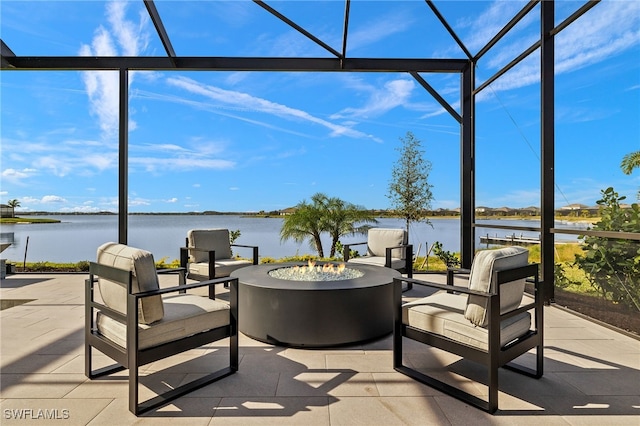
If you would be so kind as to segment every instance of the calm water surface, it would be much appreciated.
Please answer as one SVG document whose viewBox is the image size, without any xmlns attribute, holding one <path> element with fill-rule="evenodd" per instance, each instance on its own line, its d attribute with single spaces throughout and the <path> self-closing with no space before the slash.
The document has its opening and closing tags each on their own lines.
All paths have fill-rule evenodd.
<svg viewBox="0 0 640 426">
<path fill-rule="evenodd" d="M 261 218 L 236 216 L 154 215 L 135 215 L 129 217 L 129 245 L 149 250 L 157 261 L 164 257 L 169 261 L 179 258 L 179 248 L 183 246 L 189 229 L 224 228 L 241 231 L 241 236 L 235 243 L 259 246 L 260 257 L 280 257 L 316 252 L 306 243 L 299 244 L 291 240 L 281 242 L 279 234 L 283 222 L 283 218 Z M 13 241 L 12 245 L 2 253 L 2 258 L 22 263 L 26 254 L 27 262 L 49 261 L 54 262 L 73 262 L 95 259 L 97 247 L 105 242 L 118 240 L 118 216 L 88 215 L 47 216 L 61 221 L 61 223 L 45 224 L 2 225 L 2 241 Z M 460 227 L 458 219 L 433 219 L 432 226 L 422 223 L 411 224 L 410 234 L 415 253 L 420 245 L 421 255 L 425 253 L 425 247 L 439 240 L 446 251 L 459 251 L 459 239 Z M 377 227 L 404 228 L 404 222 L 400 219 L 381 218 Z M 538 221 L 510 221 L 509 226 L 540 226 Z M 365 236 L 350 236 L 342 238 L 343 243 L 366 241 Z M 479 230 L 477 234 L 505 235 L 511 232 L 496 230 Z M 236 253 L 246 256 L 252 255 L 250 249 L 236 249 Z M 327 256 L 330 246 L 330 239 L 324 238 L 323 245 Z M 528 236 L 537 236 L 537 232 L 523 232 Z M 364 246 L 354 247 L 363 250 Z M 501 223 L 491 221 L 485 223 Z M 479 239 L 476 243 L 479 248 Z"/>
</svg>

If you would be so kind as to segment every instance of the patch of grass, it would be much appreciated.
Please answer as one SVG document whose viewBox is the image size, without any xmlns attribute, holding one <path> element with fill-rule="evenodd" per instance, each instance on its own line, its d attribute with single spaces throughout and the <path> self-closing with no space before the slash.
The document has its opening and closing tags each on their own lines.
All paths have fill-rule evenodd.
<svg viewBox="0 0 640 426">
<path fill-rule="evenodd" d="M 43 261 L 45 262 L 27 262 L 25 266 L 22 262 L 18 263 L 12 262 L 15 267 L 16 272 L 89 272 L 89 261 L 82 261 L 75 263 L 56 263 Z"/>
<path fill-rule="evenodd" d="M 445 272 L 447 269 L 447 265 L 439 258 L 435 256 L 430 256 L 426 260 L 424 256 L 419 256 L 414 261 L 414 271 L 430 271 Z"/>
<path fill-rule="evenodd" d="M 0 218 L 0 224 L 13 224 L 22 223 L 26 224 L 31 223 L 60 223 L 61 221 L 56 219 L 40 218 L 24 218 L 17 217 L 13 218 Z"/>
<path fill-rule="evenodd" d="M 168 257 L 164 257 L 159 260 L 155 262 L 156 268 L 159 269 L 173 269 L 178 268 L 180 267 L 180 263 L 179 259 L 175 259 L 171 261 L 167 261 Z"/>
<path fill-rule="evenodd" d="M 556 244 L 554 248 L 555 253 L 554 254 L 555 262 L 573 262 L 577 254 L 582 254 L 583 252 L 581 243 L 564 243 L 562 244 Z M 538 263 L 541 261 L 541 246 L 538 244 L 527 247 L 529 252 L 529 262 Z"/>
</svg>

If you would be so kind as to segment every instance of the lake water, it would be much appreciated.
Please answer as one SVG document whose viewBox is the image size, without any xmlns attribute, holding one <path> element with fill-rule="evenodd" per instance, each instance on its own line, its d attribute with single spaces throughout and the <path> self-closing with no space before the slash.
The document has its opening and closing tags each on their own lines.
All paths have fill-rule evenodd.
<svg viewBox="0 0 640 426">
<path fill-rule="evenodd" d="M 129 245 L 151 251 L 157 261 L 164 257 L 169 261 L 179 258 L 179 248 L 183 246 L 189 229 L 224 228 L 242 231 L 236 244 L 258 245 L 260 257 L 280 258 L 297 254 L 317 254 L 306 242 L 299 244 L 292 240 L 280 241 L 280 230 L 283 222 L 283 218 L 262 218 L 226 215 L 211 216 L 191 215 L 134 215 L 129 217 Z M 95 260 L 97 246 L 109 241 L 118 241 L 118 218 L 114 215 L 52 215 L 47 218 L 60 219 L 62 223 L 9 225 L 2 225 L 2 241 L 12 241 L 12 245 L 2 253 L 2 258 L 21 263 L 26 255 L 27 262 L 49 261 L 54 262 L 75 262 L 83 260 Z M 416 252 L 421 244 L 421 255 L 425 254 L 425 247 L 436 241 L 441 242 L 445 250 L 456 252 L 460 250 L 459 240 L 460 224 L 459 219 L 432 219 L 433 227 L 423 223 L 411 223 L 410 238 Z M 377 227 L 404 228 L 404 221 L 400 219 L 380 218 Z M 513 220 L 508 223 L 514 226 L 540 226 L 538 221 Z M 491 229 L 479 230 L 477 234 L 506 235 L 513 232 Z M 360 242 L 367 240 L 365 236 L 349 236 L 341 238 L 343 243 Z M 330 241 L 327 236 L 323 241 L 324 253 L 329 255 Z M 236 253 L 248 257 L 252 254 L 250 249 L 236 249 Z M 526 236 L 538 236 L 538 232 L 522 232 Z M 505 221 L 494 221 L 488 220 L 484 223 L 505 223 Z M 365 246 L 353 247 L 362 250 Z M 480 248 L 479 237 L 476 246 Z"/>
</svg>

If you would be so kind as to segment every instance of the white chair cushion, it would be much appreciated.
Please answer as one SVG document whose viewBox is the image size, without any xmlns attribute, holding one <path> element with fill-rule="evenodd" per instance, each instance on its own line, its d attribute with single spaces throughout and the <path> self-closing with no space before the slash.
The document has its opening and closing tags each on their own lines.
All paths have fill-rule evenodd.
<svg viewBox="0 0 640 426">
<path fill-rule="evenodd" d="M 147 251 L 121 244 L 110 242 L 100 246 L 97 251 L 97 263 L 118 268 L 132 272 L 132 292 L 136 293 L 157 290 L 159 286 L 153 255 Z M 105 305 L 126 315 L 127 299 L 127 289 L 111 281 L 100 278 L 98 286 L 100 293 Z M 150 324 L 163 318 L 164 312 L 160 295 L 139 299 L 139 316 L 138 321 L 143 324 Z"/>
<path fill-rule="evenodd" d="M 463 316 L 466 305 L 466 299 L 465 295 L 442 292 L 402 305 L 402 318 L 403 324 L 444 336 L 456 341 L 488 351 L 488 332 L 486 328 L 475 326 Z M 503 346 L 528 332 L 531 325 L 531 315 L 526 312 L 510 318 L 501 322 L 500 345 Z"/>
<path fill-rule="evenodd" d="M 472 263 L 469 279 L 469 289 L 489 293 L 496 292 L 496 271 L 528 265 L 528 252 L 526 248 L 514 246 L 495 250 L 484 250 L 477 252 Z M 521 279 L 502 285 L 500 289 L 500 306 L 501 314 L 508 312 L 518 307 L 521 303 L 525 286 L 525 280 Z M 487 313 L 488 299 L 477 296 L 469 295 L 464 316 L 474 324 L 484 328 L 488 322 Z"/>
<path fill-rule="evenodd" d="M 385 267 L 386 257 L 374 256 L 366 256 L 364 257 L 350 258 L 348 263 L 353 263 L 380 266 Z M 405 267 L 405 260 L 396 258 L 391 258 L 391 269 L 401 269 Z"/>
<path fill-rule="evenodd" d="M 407 236 L 405 230 L 401 229 L 375 228 L 368 229 L 367 256 L 371 256 L 386 257 L 386 248 L 391 247 L 396 247 L 407 243 Z M 392 258 L 405 259 L 405 249 L 393 249 L 391 255 Z"/>
<path fill-rule="evenodd" d="M 230 323 L 229 305 L 225 302 L 191 294 L 179 294 L 163 296 L 165 315 L 161 320 L 151 325 L 143 324 L 138 324 L 139 345 L 140 349 L 148 348 L 195 334 L 199 332 L 227 325 Z M 100 334 L 122 347 L 126 349 L 126 326 L 119 322 L 98 312 L 96 323 Z"/>
<path fill-rule="evenodd" d="M 228 229 L 209 229 L 207 230 L 190 230 L 187 235 L 189 247 L 194 247 L 205 250 L 215 250 L 216 259 L 228 259 L 232 257 Z M 190 250 L 190 261 L 196 263 L 209 262 L 208 252 L 199 250 Z"/>
<path fill-rule="evenodd" d="M 251 261 L 235 259 L 220 259 L 215 261 L 215 274 L 216 278 L 229 276 L 234 270 L 244 267 L 252 265 Z M 204 276 L 208 276 L 209 270 L 209 263 L 188 263 L 188 274 Z"/>
</svg>

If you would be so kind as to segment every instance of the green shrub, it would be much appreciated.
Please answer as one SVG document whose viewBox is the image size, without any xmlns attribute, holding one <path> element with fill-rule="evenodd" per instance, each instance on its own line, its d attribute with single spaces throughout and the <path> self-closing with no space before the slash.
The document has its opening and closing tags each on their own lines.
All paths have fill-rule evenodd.
<svg viewBox="0 0 640 426">
<path fill-rule="evenodd" d="M 583 248 L 584 254 L 576 256 L 575 264 L 583 270 L 592 286 L 604 297 L 636 309 L 640 311 L 640 246 L 638 242 L 633 240 L 588 236 L 579 237 L 584 241 Z M 597 201 L 599 208 L 601 220 L 593 225 L 593 230 L 604 231 L 614 231 L 640 233 L 640 206 L 636 203 L 632 204 L 630 208 L 622 208 L 619 203 L 627 197 L 621 196 L 610 187 L 602 191 L 602 199 Z"/>
<path fill-rule="evenodd" d="M 442 244 L 437 240 L 433 245 L 433 251 L 437 258 L 438 258 L 449 268 L 454 268 L 460 266 L 460 261 L 457 254 L 448 251 L 442 250 Z"/>
<path fill-rule="evenodd" d="M 159 269 L 173 269 L 178 268 L 180 267 L 180 263 L 179 259 L 175 259 L 168 263 L 167 262 L 167 258 L 169 257 L 164 257 L 160 259 L 161 260 L 155 262 L 156 268 Z"/>
</svg>

